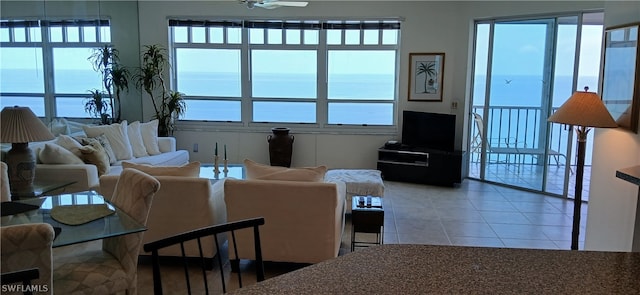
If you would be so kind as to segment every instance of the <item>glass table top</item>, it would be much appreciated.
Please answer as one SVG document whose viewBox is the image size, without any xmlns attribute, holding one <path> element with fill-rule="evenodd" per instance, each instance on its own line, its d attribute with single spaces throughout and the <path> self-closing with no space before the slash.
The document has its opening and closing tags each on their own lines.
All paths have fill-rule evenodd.
<svg viewBox="0 0 640 295">
<path fill-rule="evenodd" d="M 17 200 L 15 199 L 29 198 L 40 197 L 50 192 L 66 187 L 75 183 L 75 181 L 59 181 L 39 180 L 35 180 L 31 187 L 27 189 L 11 189 L 11 195 L 12 199 Z"/>
<path fill-rule="evenodd" d="M 222 165 L 218 166 L 219 171 L 217 174 L 214 170 L 214 165 L 210 163 L 206 164 L 202 163 L 200 169 L 200 177 L 204 178 L 208 178 L 213 181 L 229 177 L 232 177 L 238 179 L 245 179 L 245 167 L 241 164 L 229 164 L 227 168 L 228 171 L 224 172 L 224 166 Z"/>
<path fill-rule="evenodd" d="M 100 195 L 92 191 L 76 193 L 56 195 L 38 198 L 25 199 L 12 202 L 3 202 L 1 206 L 10 206 L 6 203 L 15 203 L 28 204 L 38 206 L 38 208 L 25 212 L 1 217 L 0 222 L 0 226 L 16 225 L 34 223 L 47 223 L 52 225 L 56 231 L 57 235 L 53 242 L 53 247 L 57 247 L 69 245 L 138 232 L 147 230 L 145 226 L 139 223 L 119 208 L 107 201 Z M 84 205 L 87 204 L 104 204 L 116 213 L 79 225 L 69 225 L 61 223 L 51 217 L 51 209 L 57 206 L 70 205 Z"/>
</svg>

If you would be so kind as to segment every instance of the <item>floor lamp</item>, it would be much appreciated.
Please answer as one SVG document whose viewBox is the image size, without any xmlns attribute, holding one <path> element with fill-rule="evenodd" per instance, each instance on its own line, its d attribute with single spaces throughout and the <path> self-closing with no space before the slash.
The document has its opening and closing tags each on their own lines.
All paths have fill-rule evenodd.
<svg viewBox="0 0 640 295">
<path fill-rule="evenodd" d="M 8 169 L 10 188 L 20 190 L 28 190 L 32 188 L 35 171 L 35 157 L 28 145 L 29 142 L 49 140 L 54 139 L 53 135 L 40 119 L 27 107 L 13 106 L 15 107 L 5 107 L 0 114 L 0 125 L 3 129 L 0 133 L 0 142 L 7 143 L 12 143 L 12 148 L 6 153 L 6 160 Z"/>
<path fill-rule="evenodd" d="M 604 128 L 614 128 L 618 126 L 597 94 L 592 92 L 588 92 L 588 87 L 585 87 L 585 92 L 578 91 L 573 94 L 554 114 L 549 117 L 548 121 L 572 126 L 576 126 L 578 147 L 577 154 L 577 162 L 575 188 L 575 193 L 571 249 L 578 250 L 578 243 L 580 224 L 584 167 L 587 135 L 591 128 L 589 127 Z"/>
</svg>

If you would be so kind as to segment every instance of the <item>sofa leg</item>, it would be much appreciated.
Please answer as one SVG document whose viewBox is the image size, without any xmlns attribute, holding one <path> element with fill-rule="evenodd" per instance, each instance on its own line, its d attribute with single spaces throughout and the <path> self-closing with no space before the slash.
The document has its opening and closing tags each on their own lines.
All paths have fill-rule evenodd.
<svg viewBox="0 0 640 295">
<path fill-rule="evenodd" d="M 240 264 L 240 260 L 238 259 L 230 259 L 230 264 L 232 273 L 233 272 L 239 272 Z"/>
</svg>

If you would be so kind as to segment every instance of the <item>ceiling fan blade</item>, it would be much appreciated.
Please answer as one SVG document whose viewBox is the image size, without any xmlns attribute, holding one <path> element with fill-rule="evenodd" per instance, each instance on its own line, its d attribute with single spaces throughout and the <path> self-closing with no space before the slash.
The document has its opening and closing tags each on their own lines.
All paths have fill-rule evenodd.
<svg viewBox="0 0 640 295">
<path fill-rule="evenodd" d="M 280 7 L 306 7 L 308 4 L 308 2 L 303 2 L 283 1 L 265 1 L 262 3 L 256 3 L 255 6 L 267 9 L 272 9 Z"/>
<path fill-rule="evenodd" d="M 306 7 L 308 4 L 308 2 L 298 1 L 278 1 L 276 2 L 271 2 L 274 4 L 282 6 L 297 7 Z"/>
</svg>

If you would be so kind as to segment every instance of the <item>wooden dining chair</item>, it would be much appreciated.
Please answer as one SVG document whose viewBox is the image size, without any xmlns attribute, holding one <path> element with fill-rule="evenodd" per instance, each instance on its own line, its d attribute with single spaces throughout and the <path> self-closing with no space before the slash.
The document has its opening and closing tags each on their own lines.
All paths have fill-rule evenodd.
<svg viewBox="0 0 640 295">
<path fill-rule="evenodd" d="M 51 225 L 44 223 L 29 224 L 6 226 L 0 227 L 0 268 L 3 277 L 2 284 L 5 284 L 5 273 L 23 271 L 34 268 L 38 269 L 39 277 L 31 280 L 31 284 L 39 286 L 34 294 L 51 294 L 52 286 L 52 245 L 54 238 L 54 230 Z"/>
<path fill-rule="evenodd" d="M 144 232 L 140 232 L 121 236 L 109 238 L 103 240 L 101 249 L 91 250 L 60 258 L 54 257 L 54 294 L 111 294 L 118 293 L 137 294 L 137 271 L 138 253 L 141 246 Z M 123 170 L 121 174 L 111 199 L 111 203 L 129 215 L 139 223 L 146 225 L 148 214 L 154 196 L 161 184 L 155 178 L 137 170 L 128 168 Z"/>
<path fill-rule="evenodd" d="M 228 234 L 231 240 L 229 244 L 237 257 L 236 231 L 253 228 L 253 235 L 255 255 L 255 261 L 256 279 L 259 282 L 264 280 L 264 268 L 260 241 L 259 226 L 264 225 L 264 217 L 260 217 L 210 226 L 176 235 L 145 244 L 143 249 L 147 252 L 152 252 L 153 277 L 154 287 L 154 294 L 159 295 L 163 294 L 162 282 L 160 270 L 159 250 L 174 245 L 180 245 L 182 252 L 182 259 L 186 282 L 186 286 L 188 294 L 192 294 L 191 280 L 189 275 L 188 260 L 185 254 L 185 249 L 184 244 L 189 241 L 197 240 L 200 256 L 200 263 L 203 280 L 204 289 L 203 294 L 209 294 L 209 286 L 207 278 L 206 266 L 206 262 L 203 255 L 201 239 L 205 237 L 213 237 L 216 247 L 216 255 L 221 277 L 223 293 L 226 293 L 226 280 L 224 275 L 223 260 L 221 256 L 221 246 L 217 235 Z M 242 276 L 239 268 L 237 272 L 239 287 L 242 288 Z M 242 234 L 248 234 L 245 230 Z"/>
</svg>

